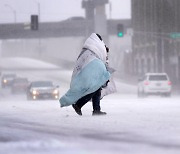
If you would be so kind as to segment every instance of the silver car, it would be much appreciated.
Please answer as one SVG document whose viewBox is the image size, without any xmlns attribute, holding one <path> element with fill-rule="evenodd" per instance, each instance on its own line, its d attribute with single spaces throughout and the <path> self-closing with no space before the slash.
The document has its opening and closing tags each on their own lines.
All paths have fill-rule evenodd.
<svg viewBox="0 0 180 154">
<path fill-rule="evenodd" d="M 50 81 L 33 81 L 35 82 L 30 82 L 32 83 L 28 86 L 27 91 L 27 99 L 30 100 L 45 99 L 59 99 L 59 86 L 54 86 L 52 82 Z"/>
</svg>

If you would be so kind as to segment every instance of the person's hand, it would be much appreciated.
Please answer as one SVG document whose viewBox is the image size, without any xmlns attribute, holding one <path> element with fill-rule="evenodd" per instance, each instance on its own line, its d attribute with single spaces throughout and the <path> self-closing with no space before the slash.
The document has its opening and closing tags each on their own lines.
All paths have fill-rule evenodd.
<svg viewBox="0 0 180 154">
<path fill-rule="evenodd" d="M 106 82 L 102 87 L 103 88 L 107 87 L 109 80 L 107 81 Z"/>
<path fill-rule="evenodd" d="M 106 52 L 109 53 L 109 49 L 105 44 Z"/>
</svg>

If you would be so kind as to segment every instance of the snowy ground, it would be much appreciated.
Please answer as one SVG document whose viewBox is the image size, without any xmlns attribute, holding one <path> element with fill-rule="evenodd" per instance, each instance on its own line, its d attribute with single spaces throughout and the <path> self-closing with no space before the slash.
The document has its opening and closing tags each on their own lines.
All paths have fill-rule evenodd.
<svg viewBox="0 0 180 154">
<path fill-rule="evenodd" d="M 180 148 L 180 96 L 173 96 L 170 98 L 166 98 L 155 96 L 146 98 L 138 99 L 136 95 L 136 87 L 122 83 L 116 81 L 118 93 L 107 96 L 102 101 L 102 110 L 108 113 L 106 116 L 92 116 L 92 107 L 90 102 L 82 109 L 83 115 L 82 117 L 78 116 L 71 107 L 61 108 L 60 109 L 58 101 L 27 101 L 25 95 L 11 95 L 9 89 L 0 89 L 0 154 L 57 154 L 61 153 L 66 154 L 100 154 L 98 153 L 108 154 L 180 154 Z M 21 76 L 26 76 L 32 80 L 41 79 L 50 79 L 60 86 L 61 95 L 68 89 L 71 71 L 60 69 L 62 70 L 50 71 L 17 71 L 16 73 Z M 14 60 L 10 59 L 5 61 L 1 61 L 1 65 L 13 65 L 19 65 L 18 62 L 25 63 L 31 60 L 16 59 Z M 56 66 L 54 66 L 36 61 L 32 61 L 31 65 L 45 68 L 49 66 L 52 68 Z"/>
</svg>

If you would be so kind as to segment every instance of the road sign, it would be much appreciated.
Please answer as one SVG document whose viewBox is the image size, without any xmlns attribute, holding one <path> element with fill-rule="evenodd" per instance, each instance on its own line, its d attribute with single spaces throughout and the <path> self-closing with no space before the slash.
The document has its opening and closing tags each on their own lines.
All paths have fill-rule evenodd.
<svg viewBox="0 0 180 154">
<path fill-rule="evenodd" d="M 170 37 L 174 39 L 179 38 L 180 38 L 180 33 L 172 33 L 171 32 Z"/>
</svg>

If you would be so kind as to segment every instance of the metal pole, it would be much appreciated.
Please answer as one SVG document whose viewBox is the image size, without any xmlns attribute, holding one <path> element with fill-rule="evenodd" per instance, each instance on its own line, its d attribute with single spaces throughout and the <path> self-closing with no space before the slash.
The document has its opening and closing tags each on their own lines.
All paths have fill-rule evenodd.
<svg viewBox="0 0 180 154">
<path fill-rule="evenodd" d="M 41 46 L 41 38 L 39 37 L 39 55 L 41 59 L 41 53 L 42 55 L 41 51 L 42 53 Z M 38 1 L 38 11 L 39 21 L 38 22 L 40 23 L 40 3 Z M 40 36 L 40 30 L 39 29 L 39 33 Z M 40 25 L 39 23 L 39 28 L 40 29 Z"/>
<path fill-rule="evenodd" d="M 38 11 L 39 21 L 40 23 L 40 3 L 38 1 Z"/>
<path fill-rule="evenodd" d="M 42 55 L 41 51 L 42 53 L 41 46 L 42 46 L 41 43 L 40 33 L 41 35 L 40 27 L 40 23 L 38 29 L 39 29 L 38 34 L 39 35 L 38 40 L 38 46 L 39 54 L 39 58 L 41 58 L 41 53 Z M 41 13 L 40 8 L 40 3 L 35 0 L 33 1 L 37 4 L 38 14 L 38 20 L 39 24 L 41 20 L 40 15 L 40 11 Z"/>
<path fill-rule="evenodd" d="M 113 18 L 112 17 L 112 4 L 113 3 L 109 2 L 109 19 Z"/>
<path fill-rule="evenodd" d="M 14 11 L 14 19 L 15 25 L 17 21 L 16 16 L 17 18 L 16 13 L 16 11 L 14 9 L 13 13 Z"/>
<path fill-rule="evenodd" d="M 165 57 L 164 53 L 165 55 L 164 50 L 164 40 L 163 38 L 161 42 L 161 46 L 162 52 L 161 50 L 162 54 L 162 60 L 161 58 L 162 62 L 162 72 L 166 71 L 165 70 Z"/>
<path fill-rule="evenodd" d="M 38 13 L 38 17 L 39 23 L 41 21 L 40 18 L 41 11 L 40 7 L 40 3 L 34 0 L 34 1 L 37 5 Z"/>
</svg>

